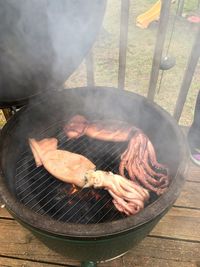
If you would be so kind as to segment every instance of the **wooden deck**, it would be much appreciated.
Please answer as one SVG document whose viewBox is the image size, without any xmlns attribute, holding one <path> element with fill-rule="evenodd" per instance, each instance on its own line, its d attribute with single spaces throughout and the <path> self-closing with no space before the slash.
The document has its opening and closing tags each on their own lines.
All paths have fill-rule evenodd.
<svg viewBox="0 0 200 267">
<path fill-rule="evenodd" d="M 153 230 L 138 246 L 134 248 L 124 256 L 110 262 L 99 264 L 99 266 L 106 267 L 182 267 L 200 267 L 200 168 L 190 163 L 188 175 L 183 191 L 171 210 L 166 214 Z M 16 222 L 9 214 L 5 208 L 0 208 L 0 266 L 3 267 L 40 267 L 67 266 L 71 265 L 80 266 L 78 262 L 61 256 L 50 250 L 39 241 L 29 232 Z"/>
</svg>

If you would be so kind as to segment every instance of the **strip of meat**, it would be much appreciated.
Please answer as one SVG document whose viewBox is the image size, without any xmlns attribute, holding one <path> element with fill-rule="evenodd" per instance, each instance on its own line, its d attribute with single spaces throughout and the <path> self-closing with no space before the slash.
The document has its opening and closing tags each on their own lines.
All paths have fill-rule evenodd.
<svg viewBox="0 0 200 267">
<path fill-rule="evenodd" d="M 98 121 L 94 121 L 90 124 L 89 125 L 85 131 L 85 135 L 89 136 L 89 137 L 101 140 L 107 141 L 120 142 L 127 141 L 131 132 L 133 131 L 134 127 L 131 127 L 126 123 L 119 121 L 107 120 L 109 121 L 104 122 Z"/>
<path fill-rule="evenodd" d="M 111 120 L 101 121 L 92 121 L 91 123 L 87 121 L 85 117 L 81 115 L 77 115 L 73 117 L 72 117 L 65 126 L 64 130 L 68 138 L 77 138 L 83 135 L 87 135 L 89 137 L 101 140 L 107 141 L 120 142 L 127 141 L 129 138 L 130 134 L 136 131 L 137 131 L 137 127 L 131 126 L 127 123 L 122 121 Z"/>
</svg>

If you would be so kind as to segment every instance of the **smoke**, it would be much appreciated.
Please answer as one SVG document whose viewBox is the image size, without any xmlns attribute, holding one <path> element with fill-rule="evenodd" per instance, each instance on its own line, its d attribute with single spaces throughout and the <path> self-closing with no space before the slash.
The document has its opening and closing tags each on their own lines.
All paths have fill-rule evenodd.
<svg viewBox="0 0 200 267">
<path fill-rule="evenodd" d="M 61 87 L 65 81 L 77 67 L 87 53 L 93 43 L 101 24 L 104 12 L 105 4 L 105 0 L 29 0 L 5 0 L 0 2 L 0 17 L 1 21 L 0 26 L 0 65 L 1 69 L 0 80 L 0 99 L 8 99 L 25 98 L 34 94 L 43 92 L 43 90 Z M 105 94 L 102 105 L 101 118 L 114 117 L 122 120 L 127 118 L 127 112 L 122 112 L 126 109 L 127 101 L 113 102 L 112 104 Z M 131 118 L 135 121 L 142 121 L 142 117 L 140 114 L 140 108 L 134 110 L 134 115 L 131 108 L 129 112 Z M 87 108 L 95 103 L 90 97 L 88 100 L 85 96 L 83 105 Z M 57 105 L 56 100 L 51 100 L 53 108 Z M 38 113 L 42 114 L 43 105 L 39 108 Z M 97 94 L 97 102 L 100 100 Z M 105 103 L 111 103 L 106 106 Z M 69 109 L 69 105 L 65 107 Z"/>
<path fill-rule="evenodd" d="M 1 69 L 0 80 L 0 98 L 6 101 L 19 99 L 28 97 L 49 88 L 62 86 L 65 81 L 79 65 L 91 47 L 98 32 L 102 21 L 105 7 L 105 0 L 58 0 L 54 1 L 50 0 L 33 0 L 29 1 L 23 0 L 5 0 L 0 2 L 0 65 Z"/>
<path fill-rule="evenodd" d="M 1 38 L 0 55 L 1 72 L 0 81 L 0 89 L 7 100 L 11 95 L 15 95 L 16 98 L 26 97 L 31 94 L 33 94 L 46 85 L 47 76 L 52 73 L 50 61 L 53 57 L 53 52 L 47 30 L 47 23 L 44 17 L 44 11 L 41 7 L 40 1 L 1 1 L 0 5 L 1 15 L 1 23 L 0 34 Z M 49 43 L 48 47 L 44 48 L 45 43 Z M 31 3 L 34 3 L 34 8 L 31 8 Z"/>
</svg>

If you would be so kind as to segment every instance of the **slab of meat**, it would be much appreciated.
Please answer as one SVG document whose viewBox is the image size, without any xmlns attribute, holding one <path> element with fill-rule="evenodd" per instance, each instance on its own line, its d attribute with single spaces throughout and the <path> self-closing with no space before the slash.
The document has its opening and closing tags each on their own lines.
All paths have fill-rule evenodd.
<svg viewBox="0 0 200 267">
<path fill-rule="evenodd" d="M 113 198 L 113 202 L 115 206 L 118 210 L 127 214 L 128 215 L 135 214 L 144 208 L 144 202 L 149 199 L 149 194 L 147 190 L 136 184 L 119 175 L 116 175 L 110 172 L 100 171 L 95 171 L 95 166 L 90 160 L 83 156 L 79 154 L 74 153 L 67 151 L 57 149 L 57 145 L 58 141 L 54 138 L 46 138 L 42 140 L 38 141 L 30 137 L 29 142 L 37 167 L 43 165 L 46 170 L 50 173 L 56 178 L 61 180 L 65 182 L 74 184 L 80 187 L 86 187 L 105 188 L 110 194 Z"/>
<path fill-rule="evenodd" d="M 38 167 L 43 165 L 41 158 L 41 151 L 44 152 L 55 151 L 57 148 L 58 144 L 58 140 L 55 138 L 46 138 L 39 141 L 34 140 L 36 139 L 29 139 L 29 142 L 32 152 L 33 153 L 36 165 Z"/>
<path fill-rule="evenodd" d="M 46 138 L 40 141 L 36 141 L 36 140 L 31 138 L 29 141 L 35 160 L 37 166 L 43 165 L 45 169 L 55 177 L 65 182 L 72 183 L 82 188 L 85 184 L 84 177 L 85 172 L 89 170 L 95 170 L 95 166 L 90 160 L 83 156 L 79 154 L 72 153 L 68 151 L 60 150 L 57 149 L 57 139 L 53 138 Z"/>
<path fill-rule="evenodd" d="M 73 117 L 72 117 L 66 125 L 65 124 L 64 130 L 66 134 L 69 138 L 78 138 L 83 135 L 86 135 L 92 138 L 93 138 L 106 141 L 121 142 L 126 141 L 129 139 L 131 133 L 132 133 L 138 130 L 136 127 L 131 126 L 125 122 L 112 120 L 100 121 L 101 120 L 91 122 L 87 121 L 85 117 L 81 115 L 77 115 Z"/>
<path fill-rule="evenodd" d="M 68 138 L 78 138 L 83 135 L 93 138 L 105 141 L 122 142 L 128 142 L 127 149 L 122 153 L 121 157 L 121 161 L 119 167 L 119 171 L 120 175 L 125 177 L 125 169 L 128 173 L 130 178 L 143 186 L 147 189 L 152 191 L 159 195 L 163 194 L 166 190 L 169 184 L 169 180 L 168 169 L 157 161 L 156 154 L 155 150 L 151 142 L 147 136 L 138 128 L 125 122 L 113 120 L 99 121 L 88 121 L 84 116 L 80 115 L 76 115 L 71 118 L 65 126 L 64 130 Z"/>
</svg>

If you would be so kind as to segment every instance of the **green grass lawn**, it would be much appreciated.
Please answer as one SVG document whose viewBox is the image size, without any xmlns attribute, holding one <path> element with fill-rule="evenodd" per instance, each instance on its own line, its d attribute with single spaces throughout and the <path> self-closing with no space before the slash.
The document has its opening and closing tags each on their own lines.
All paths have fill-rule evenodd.
<svg viewBox="0 0 200 267">
<path fill-rule="evenodd" d="M 135 24 L 137 15 L 147 11 L 157 0 L 141 0 L 139 1 L 130 1 L 129 37 L 128 41 L 127 62 L 125 89 L 146 96 L 147 94 L 151 69 L 153 53 L 155 44 L 157 29 L 156 22 L 147 29 L 139 29 Z M 117 87 L 118 75 L 119 34 L 120 18 L 120 10 L 121 0 L 108 0 L 107 8 L 103 24 L 103 28 L 94 46 L 95 76 L 95 81 L 96 85 Z M 163 77 L 159 93 L 156 94 L 155 101 L 172 115 L 174 109 L 184 73 L 192 46 L 196 30 L 196 26 L 189 24 L 185 18 L 179 18 L 176 20 L 174 33 L 170 47 L 169 55 L 173 55 L 176 59 L 176 65 L 171 69 L 163 73 Z M 182 115 L 180 123 L 184 125 L 190 125 L 192 121 L 193 117 L 194 108 L 197 92 L 200 87 L 200 75 L 198 75 L 200 68 L 198 64 Z M 66 82 L 66 87 L 86 86 L 85 64 L 83 62 L 72 76 Z M 171 5 L 171 12 L 163 56 L 166 52 L 166 49 L 168 45 L 178 1 Z M 198 0 L 186 0 L 184 8 L 184 15 L 196 12 Z M 3 117 L 0 113 L 0 123 L 3 124 Z"/>
</svg>

